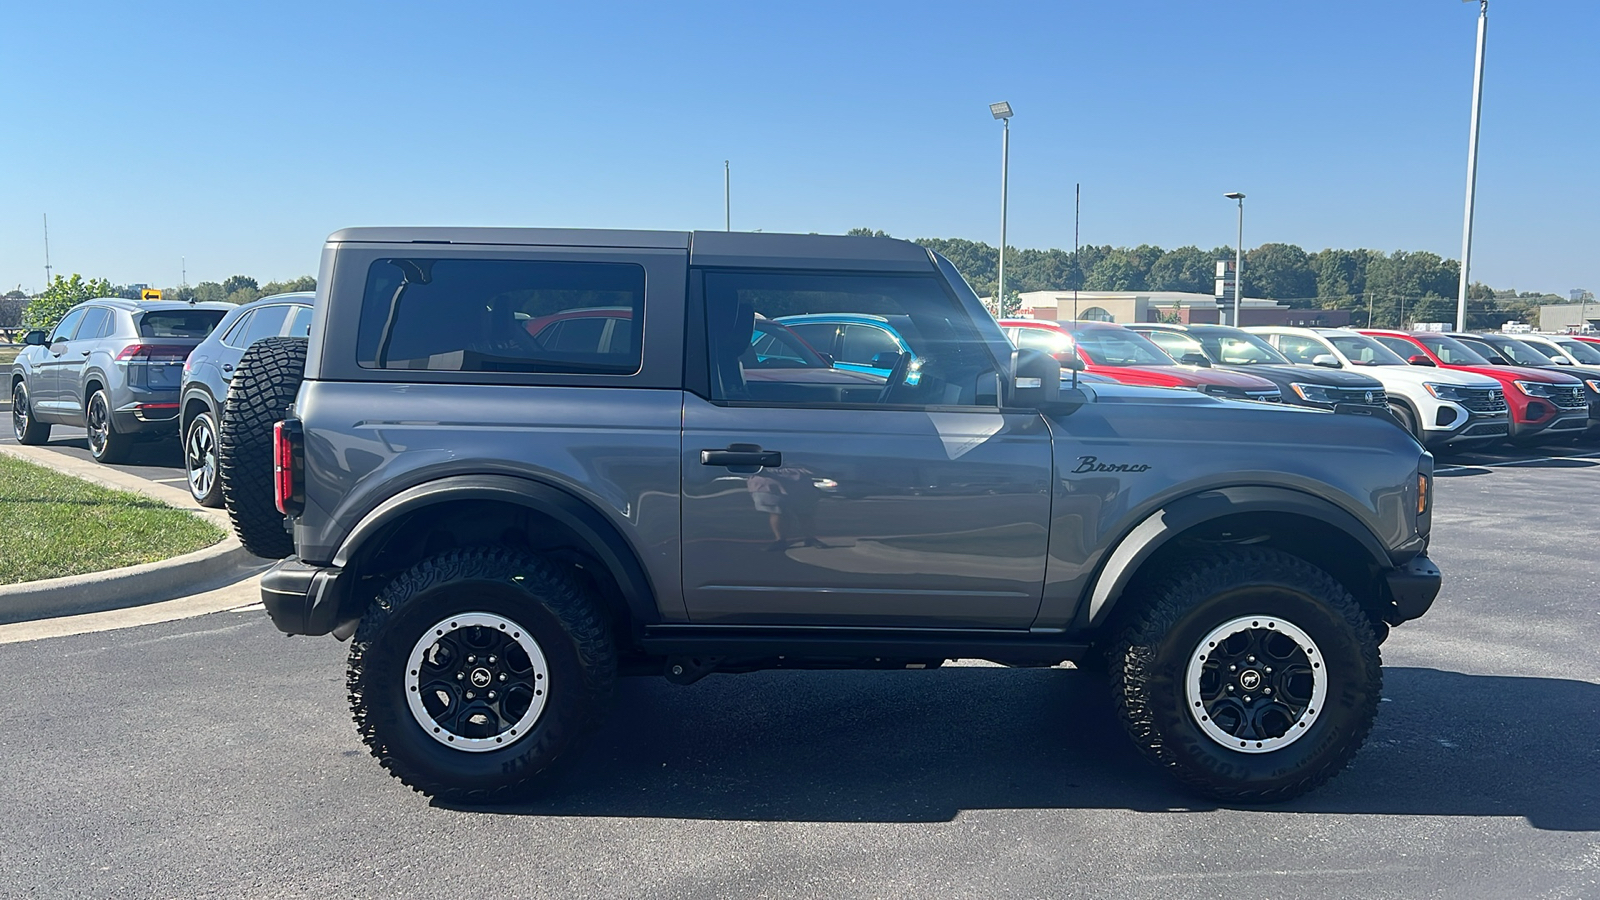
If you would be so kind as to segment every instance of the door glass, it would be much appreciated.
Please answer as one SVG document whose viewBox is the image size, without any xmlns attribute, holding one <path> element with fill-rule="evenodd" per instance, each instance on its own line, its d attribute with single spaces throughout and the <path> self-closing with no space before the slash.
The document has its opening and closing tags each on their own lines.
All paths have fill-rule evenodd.
<svg viewBox="0 0 1600 900">
<path fill-rule="evenodd" d="M 310 330 L 313 312 L 313 307 L 296 307 L 285 335 L 293 337 L 308 337 Z"/>
<path fill-rule="evenodd" d="M 788 330 L 796 335 L 816 351 L 823 353 L 833 353 L 836 348 L 836 339 L 840 326 L 826 323 L 807 324 L 795 322 L 787 325 Z"/>
<path fill-rule="evenodd" d="M 93 307 L 88 310 L 73 340 L 89 340 L 103 337 L 107 332 L 111 323 L 111 311 L 102 307 Z"/>
<path fill-rule="evenodd" d="M 239 346 L 246 348 L 260 339 L 277 336 L 280 332 L 290 310 L 286 305 L 273 305 L 256 309 L 241 337 Z"/>
<path fill-rule="evenodd" d="M 51 336 L 51 342 L 63 339 L 70 339 L 86 313 L 86 309 L 79 308 L 71 311 L 58 323 Z"/>
<path fill-rule="evenodd" d="M 934 278 L 877 275 L 708 272 L 705 279 L 712 401 L 815 405 L 858 404 L 996 407 L 998 364 L 967 314 Z M 853 371 L 829 367 L 809 338 L 816 328 L 831 329 L 845 327 L 840 360 L 868 367 L 883 353 L 901 355 L 901 340 L 909 350 L 892 373 Z M 757 346 L 764 340 L 793 343 L 791 354 L 762 354 Z M 873 324 L 861 325 L 860 317 L 873 316 Z M 810 343 L 813 353 L 800 352 Z M 835 317 L 859 321 L 828 321 Z"/>
<path fill-rule="evenodd" d="M 254 310 L 242 315 L 230 328 L 221 340 L 223 344 L 235 349 L 244 349 L 247 345 L 244 339 L 251 326 L 251 322 L 256 314 Z"/>
<path fill-rule="evenodd" d="M 1329 350 L 1317 340 L 1301 336 L 1280 334 L 1275 336 L 1278 348 L 1291 361 L 1298 364 L 1311 364 L 1316 356 L 1329 354 Z"/>
</svg>

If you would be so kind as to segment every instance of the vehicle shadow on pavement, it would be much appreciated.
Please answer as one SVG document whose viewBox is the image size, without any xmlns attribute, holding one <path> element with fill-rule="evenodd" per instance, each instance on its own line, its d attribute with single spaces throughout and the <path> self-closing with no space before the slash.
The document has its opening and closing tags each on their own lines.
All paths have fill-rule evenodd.
<svg viewBox="0 0 1600 900">
<path fill-rule="evenodd" d="M 117 465 L 134 466 L 146 466 L 176 468 L 181 475 L 184 465 L 183 452 L 175 436 L 164 436 L 159 439 L 143 440 L 133 443 L 126 461 Z M 88 453 L 89 449 L 86 437 L 54 439 L 43 446 L 50 449 L 72 448 Z"/>
<path fill-rule="evenodd" d="M 1129 809 L 1147 811 L 1206 811 L 1219 806 L 1185 794 L 1137 753 L 1114 719 L 1103 678 L 1070 670 L 1023 671 L 960 667 L 928 672 L 860 673 L 770 673 L 711 677 L 687 689 L 652 679 L 624 680 L 609 724 L 532 799 L 508 804 L 450 806 L 501 814 L 779 821 L 947 822 L 966 809 Z M 1573 680 L 1469 675 L 1424 668 L 1386 668 L 1385 698 L 1374 731 L 1351 767 L 1326 786 L 1292 803 L 1263 807 L 1264 812 L 1523 817 L 1538 829 L 1600 832 L 1600 685 Z"/>
</svg>

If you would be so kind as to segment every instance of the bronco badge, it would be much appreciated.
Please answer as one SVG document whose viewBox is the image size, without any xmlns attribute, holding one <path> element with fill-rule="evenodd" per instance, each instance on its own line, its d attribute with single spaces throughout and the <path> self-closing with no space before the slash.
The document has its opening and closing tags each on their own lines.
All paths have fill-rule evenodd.
<svg viewBox="0 0 1600 900">
<path fill-rule="evenodd" d="M 1072 470 L 1072 473 L 1107 472 L 1121 472 L 1136 473 L 1148 471 L 1152 467 L 1147 464 L 1135 464 L 1101 463 L 1096 456 L 1080 456 L 1078 466 Z"/>
</svg>

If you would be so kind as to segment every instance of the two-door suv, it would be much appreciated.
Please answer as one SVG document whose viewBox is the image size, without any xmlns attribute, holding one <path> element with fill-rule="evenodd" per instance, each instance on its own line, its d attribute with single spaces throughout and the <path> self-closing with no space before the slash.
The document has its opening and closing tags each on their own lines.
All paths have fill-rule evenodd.
<svg viewBox="0 0 1600 900">
<path fill-rule="evenodd" d="M 259 341 L 242 357 L 223 416 L 223 444 L 271 433 L 274 466 L 235 473 L 272 482 L 298 551 L 263 576 L 262 601 L 282 632 L 353 638 L 346 677 L 359 734 L 384 767 L 413 788 L 447 798 L 488 798 L 526 785 L 568 751 L 599 714 L 618 675 L 657 674 L 676 682 L 768 668 L 929 668 L 963 657 L 1019 666 L 1106 666 L 1116 711 L 1141 751 L 1195 791 L 1257 802 L 1292 797 L 1325 781 L 1349 762 L 1371 728 L 1382 690 L 1379 645 L 1391 626 L 1424 614 L 1441 581 L 1428 556 L 1433 458 L 1409 435 L 1383 419 L 1116 384 L 1073 384 L 1047 352 L 1013 348 L 948 260 L 894 239 L 760 234 L 446 228 L 359 228 L 334 233 L 324 252 L 309 343 L 280 336 Z M 903 323 L 910 346 L 880 376 L 816 377 L 833 365 L 823 353 L 758 352 L 763 323 L 814 314 L 876 316 Z M 607 324 L 547 343 L 527 327 L 552 316 Z"/>
</svg>

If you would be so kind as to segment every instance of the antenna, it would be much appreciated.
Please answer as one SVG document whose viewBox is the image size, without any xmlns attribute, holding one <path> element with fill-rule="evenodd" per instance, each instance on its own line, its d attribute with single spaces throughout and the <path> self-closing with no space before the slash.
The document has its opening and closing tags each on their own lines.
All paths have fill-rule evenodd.
<svg viewBox="0 0 1600 900">
<path fill-rule="evenodd" d="M 1075 183 L 1074 252 L 1074 264 L 1080 275 L 1074 282 L 1073 297 L 1073 319 L 1075 323 L 1078 319 L 1078 287 L 1082 280 L 1083 274 L 1079 249 L 1079 235 L 1081 215 L 1081 183 Z M 1073 367 L 1072 386 L 1075 390 L 1078 386 L 1078 369 Z"/>
<path fill-rule="evenodd" d="M 45 289 L 48 290 L 52 281 L 52 268 L 49 257 L 48 230 L 48 215 L 43 213 L 46 280 Z"/>
</svg>

